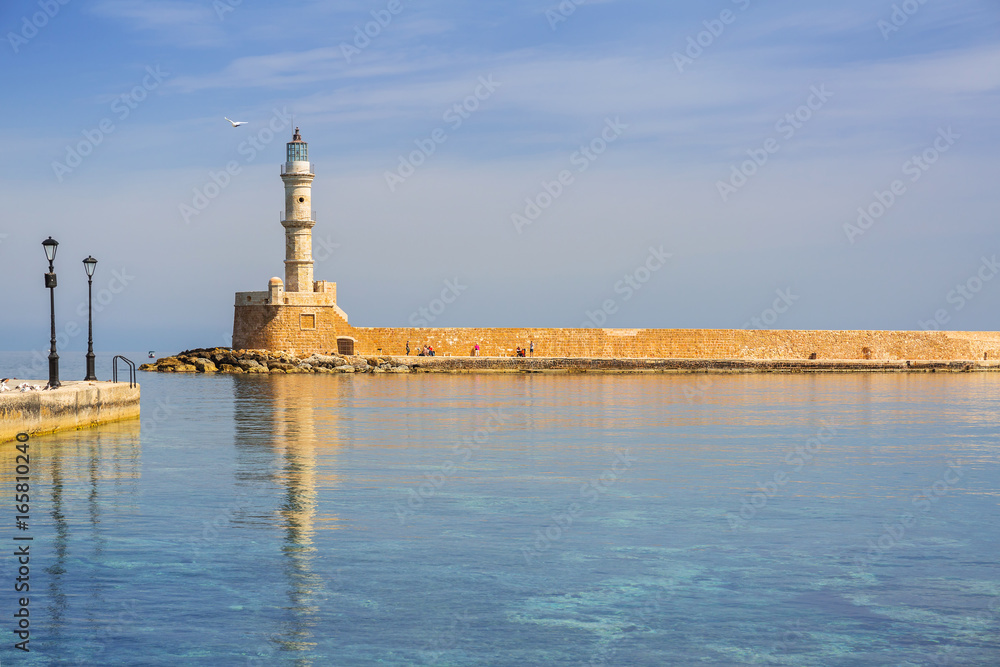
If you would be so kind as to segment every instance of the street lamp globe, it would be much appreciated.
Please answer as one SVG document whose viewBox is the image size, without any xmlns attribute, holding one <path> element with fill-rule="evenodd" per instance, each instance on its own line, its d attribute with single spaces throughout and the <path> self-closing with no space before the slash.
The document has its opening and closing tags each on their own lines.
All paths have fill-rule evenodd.
<svg viewBox="0 0 1000 667">
<path fill-rule="evenodd" d="M 86 257 L 83 261 L 88 278 L 92 278 L 94 274 L 97 263 L 97 260 L 90 256 Z"/>
<path fill-rule="evenodd" d="M 51 236 L 42 243 L 48 262 L 52 263 L 56 255 L 57 248 L 59 244 Z"/>
</svg>

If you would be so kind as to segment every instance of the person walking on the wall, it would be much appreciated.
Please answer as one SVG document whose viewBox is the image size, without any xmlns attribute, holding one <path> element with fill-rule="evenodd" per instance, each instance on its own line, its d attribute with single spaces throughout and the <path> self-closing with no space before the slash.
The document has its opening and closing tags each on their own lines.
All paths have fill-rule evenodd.
<svg viewBox="0 0 1000 667">
<path fill-rule="evenodd" d="M 480 352 L 480 347 L 478 343 L 479 342 L 477 342 L 474 347 L 474 356 L 478 357 Z"/>
<path fill-rule="evenodd" d="M 534 345 L 533 341 L 530 341 L 529 346 L 530 344 L 530 356 L 534 357 L 533 356 L 534 349 Z"/>
<path fill-rule="evenodd" d="M 409 356 L 410 354 L 410 348 L 409 341 L 407 341 L 406 344 L 406 356 Z"/>
</svg>

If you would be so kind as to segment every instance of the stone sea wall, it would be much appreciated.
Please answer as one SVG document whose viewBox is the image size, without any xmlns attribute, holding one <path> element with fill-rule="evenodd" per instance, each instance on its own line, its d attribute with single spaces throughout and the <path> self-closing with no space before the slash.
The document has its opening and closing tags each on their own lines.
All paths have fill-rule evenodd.
<svg viewBox="0 0 1000 667">
<path fill-rule="evenodd" d="M 324 353 L 338 350 L 338 339 L 351 339 L 356 355 L 404 355 L 408 341 L 412 352 L 425 345 L 431 345 L 439 356 L 471 356 L 474 346 L 479 343 L 481 356 L 493 357 L 512 356 L 518 346 L 527 347 L 533 342 L 536 356 L 549 357 L 635 359 L 736 359 L 759 360 L 797 359 L 858 360 L 926 360 L 979 361 L 1000 359 L 1000 332 L 880 331 L 858 330 L 836 331 L 677 329 L 456 328 L 379 328 L 350 326 L 333 308 L 269 305 L 248 305 L 235 308 L 233 347 L 240 349 L 286 350 L 297 354 Z"/>
<path fill-rule="evenodd" d="M 45 391 L 21 392 L 16 391 L 0 393 L 0 442 L 14 439 L 19 432 L 34 435 L 66 430 L 79 429 L 102 424 L 140 417 L 140 387 L 123 383 L 72 381 L 65 382 L 57 389 Z"/>
</svg>

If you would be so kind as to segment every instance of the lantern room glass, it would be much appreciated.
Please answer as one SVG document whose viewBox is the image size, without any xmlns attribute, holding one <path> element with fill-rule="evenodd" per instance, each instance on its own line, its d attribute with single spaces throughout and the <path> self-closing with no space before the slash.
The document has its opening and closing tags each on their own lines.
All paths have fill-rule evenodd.
<svg viewBox="0 0 1000 667">
<path fill-rule="evenodd" d="M 304 162 L 308 162 L 308 145 L 306 142 L 296 141 L 287 144 L 287 162 L 294 162 L 299 161 Z"/>
</svg>

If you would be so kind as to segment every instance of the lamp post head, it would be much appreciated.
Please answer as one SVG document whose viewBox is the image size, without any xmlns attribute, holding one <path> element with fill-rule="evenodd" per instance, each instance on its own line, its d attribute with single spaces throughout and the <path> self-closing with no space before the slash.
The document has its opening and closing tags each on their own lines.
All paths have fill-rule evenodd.
<svg viewBox="0 0 1000 667">
<path fill-rule="evenodd" d="M 43 247 L 47 258 L 50 263 L 53 262 L 56 255 L 57 248 L 59 244 L 50 236 L 49 238 L 42 242 Z"/>
<path fill-rule="evenodd" d="M 91 256 L 88 256 L 83 262 L 88 278 L 92 278 L 97 264 L 97 260 Z"/>
</svg>

